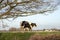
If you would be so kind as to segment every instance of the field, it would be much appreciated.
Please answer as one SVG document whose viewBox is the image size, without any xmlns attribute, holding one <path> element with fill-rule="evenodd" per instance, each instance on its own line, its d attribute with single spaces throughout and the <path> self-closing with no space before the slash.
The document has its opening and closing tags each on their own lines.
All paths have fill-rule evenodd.
<svg viewBox="0 0 60 40">
<path fill-rule="evenodd" d="M 51 34 L 53 34 L 60 35 L 60 32 L 0 32 L 0 40 L 29 40 L 29 39 L 32 35 L 37 34 L 44 36 Z"/>
</svg>

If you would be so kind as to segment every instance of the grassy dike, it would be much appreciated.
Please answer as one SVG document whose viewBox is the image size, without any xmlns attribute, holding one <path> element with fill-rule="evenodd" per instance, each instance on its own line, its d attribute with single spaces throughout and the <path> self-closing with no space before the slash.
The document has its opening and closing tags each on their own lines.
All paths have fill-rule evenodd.
<svg viewBox="0 0 60 40">
<path fill-rule="evenodd" d="M 10 32 L 1 32 L 0 35 L 0 40 L 28 40 L 29 39 L 31 35 L 38 34 L 45 36 L 49 34 L 58 34 L 56 35 L 60 34 L 60 32 L 14 32 L 16 33 Z"/>
</svg>

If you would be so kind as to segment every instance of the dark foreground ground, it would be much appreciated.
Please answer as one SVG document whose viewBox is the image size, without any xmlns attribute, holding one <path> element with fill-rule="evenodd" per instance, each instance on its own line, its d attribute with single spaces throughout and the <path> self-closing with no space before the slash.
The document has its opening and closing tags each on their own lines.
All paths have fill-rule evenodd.
<svg viewBox="0 0 60 40">
<path fill-rule="evenodd" d="M 60 40 L 60 32 L 0 32 L 0 40 Z"/>
</svg>

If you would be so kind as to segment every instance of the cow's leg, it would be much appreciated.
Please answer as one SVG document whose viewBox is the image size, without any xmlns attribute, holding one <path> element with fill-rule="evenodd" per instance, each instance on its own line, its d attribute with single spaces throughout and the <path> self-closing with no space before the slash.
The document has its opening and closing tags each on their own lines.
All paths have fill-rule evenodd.
<svg viewBox="0 0 60 40">
<path fill-rule="evenodd" d="M 32 31 L 32 28 L 29 28 L 29 31 Z"/>
<path fill-rule="evenodd" d="M 29 31 L 32 31 L 32 26 L 30 24 Z"/>
<path fill-rule="evenodd" d="M 24 28 L 24 31 L 29 31 L 29 28 Z"/>
</svg>

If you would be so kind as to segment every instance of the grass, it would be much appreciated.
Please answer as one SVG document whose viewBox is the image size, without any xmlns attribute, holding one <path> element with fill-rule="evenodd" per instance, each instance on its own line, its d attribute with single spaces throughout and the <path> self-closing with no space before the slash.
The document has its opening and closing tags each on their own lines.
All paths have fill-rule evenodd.
<svg viewBox="0 0 60 40">
<path fill-rule="evenodd" d="M 56 35 L 60 34 L 60 32 L 23 32 L 25 33 L 19 32 L 15 33 L 11 32 L 3 32 L 1 33 L 0 34 L 0 40 L 27 40 L 31 37 L 30 36 L 38 33 L 39 34 L 45 36 L 49 34 L 58 34 Z"/>
</svg>

